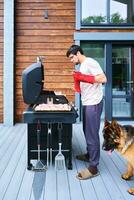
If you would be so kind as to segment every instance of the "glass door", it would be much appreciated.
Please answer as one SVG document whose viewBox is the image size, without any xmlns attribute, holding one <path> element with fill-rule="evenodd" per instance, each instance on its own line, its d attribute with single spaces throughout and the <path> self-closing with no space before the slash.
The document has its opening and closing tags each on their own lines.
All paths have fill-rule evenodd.
<svg viewBox="0 0 134 200">
<path fill-rule="evenodd" d="M 129 117 L 129 119 L 132 115 L 132 101 L 133 85 L 131 65 L 131 47 L 122 45 L 112 45 L 112 116 L 114 117 L 118 117 L 122 118 L 125 117 Z"/>
<path fill-rule="evenodd" d="M 110 120 L 113 118 L 120 118 L 124 119 L 129 118 L 129 119 L 134 117 L 134 110 L 133 106 L 134 98 L 133 86 L 134 86 L 133 80 L 134 72 L 133 68 L 134 64 L 134 49 L 132 45 L 120 44 L 108 42 L 104 43 L 95 42 L 97 43 L 89 42 L 83 42 L 82 40 L 81 45 L 82 49 L 83 47 L 84 53 L 87 57 L 91 57 L 97 60 L 105 73 L 106 73 L 107 79 L 107 84 L 104 84 L 103 89 L 104 87 L 104 103 L 105 105 L 103 111 L 102 118 L 106 118 L 106 119 Z M 80 106 L 81 108 L 81 103 Z"/>
<path fill-rule="evenodd" d="M 105 43 L 97 42 L 98 43 L 94 42 L 89 42 L 85 41 L 87 42 L 81 42 L 81 46 L 83 50 L 85 55 L 88 57 L 94 58 L 100 65 L 102 69 L 105 72 L 106 71 L 105 66 L 106 68 L 105 61 Z M 101 116 L 102 120 L 105 116 L 105 106 L 103 106 L 103 111 Z M 105 96 L 105 85 L 103 85 L 103 91 L 104 95 Z M 81 111 L 81 116 L 82 114 L 82 109 L 80 109 Z M 80 103 L 80 108 L 81 106 L 81 101 Z M 104 99 L 106 98 L 104 97 Z M 105 102 L 104 103 L 105 105 Z M 82 117 L 81 118 L 82 120 Z"/>
</svg>

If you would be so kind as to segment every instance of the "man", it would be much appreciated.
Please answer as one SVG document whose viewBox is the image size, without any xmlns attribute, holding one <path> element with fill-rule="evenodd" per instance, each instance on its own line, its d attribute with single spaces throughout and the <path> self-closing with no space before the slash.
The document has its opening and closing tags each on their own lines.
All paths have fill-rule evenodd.
<svg viewBox="0 0 134 200">
<path fill-rule="evenodd" d="M 102 83 L 106 83 L 107 81 L 106 77 L 97 61 L 84 55 L 83 51 L 80 46 L 76 45 L 72 45 L 68 50 L 66 55 L 70 58 L 71 62 L 75 64 L 80 64 L 80 72 L 78 72 L 74 71 L 73 75 L 74 79 L 74 87 L 76 92 L 80 92 L 81 93 L 81 97 L 83 108 L 83 131 L 85 136 L 87 148 L 87 152 L 86 153 L 81 155 L 77 155 L 76 158 L 83 161 L 88 161 L 89 163 L 89 167 L 78 172 L 77 177 L 78 179 L 82 180 L 86 179 L 91 178 L 98 175 L 99 174 L 98 167 L 100 156 L 100 142 L 99 137 L 100 119 L 102 111 L 103 105 L 103 98 Z"/>
</svg>

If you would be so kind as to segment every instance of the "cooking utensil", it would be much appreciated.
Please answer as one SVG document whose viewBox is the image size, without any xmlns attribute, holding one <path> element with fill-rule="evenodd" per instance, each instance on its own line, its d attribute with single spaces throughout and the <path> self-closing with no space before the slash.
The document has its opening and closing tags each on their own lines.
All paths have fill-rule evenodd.
<svg viewBox="0 0 134 200">
<path fill-rule="evenodd" d="M 55 169 L 57 170 L 61 170 L 65 169 L 65 158 L 63 154 L 62 153 L 61 147 L 62 145 L 62 137 L 61 139 L 62 135 L 62 123 L 58 123 L 58 139 L 59 151 L 57 155 L 55 157 Z"/>
<path fill-rule="evenodd" d="M 41 127 L 41 125 L 39 121 L 38 120 L 37 127 L 37 152 L 38 156 L 37 157 L 37 161 L 36 166 L 35 166 L 31 169 L 34 171 L 41 171 L 45 170 L 46 171 L 47 170 L 47 166 L 42 163 L 41 158 L 41 154 L 40 141 Z"/>
<path fill-rule="evenodd" d="M 48 126 L 47 137 L 47 169 L 49 166 L 49 138 L 50 130 Z"/>
<path fill-rule="evenodd" d="M 50 123 L 48 123 L 48 128 L 47 141 L 47 168 L 49 165 L 49 161 L 50 161 L 50 166 L 52 166 L 52 124 Z M 49 156 L 50 156 L 50 160 L 49 160 Z"/>
</svg>

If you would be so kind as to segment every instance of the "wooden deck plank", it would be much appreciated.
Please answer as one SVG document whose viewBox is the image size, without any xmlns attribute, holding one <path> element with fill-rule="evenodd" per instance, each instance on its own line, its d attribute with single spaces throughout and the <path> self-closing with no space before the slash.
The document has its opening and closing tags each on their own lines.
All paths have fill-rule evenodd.
<svg viewBox="0 0 134 200">
<path fill-rule="evenodd" d="M 70 190 L 70 194 L 71 200 L 75 199 L 84 200 L 84 194 L 83 196 L 80 180 L 79 182 L 76 178 L 77 170 L 77 166 L 75 160 L 75 156 L 73 152 L 72 158 L 73 158 L 72 162 L 73 166 L 73 170 L 69 170 L 67 171 L 69 186 Z"/>
<path fill-rule="evenodd" d="M 105 164 L 101 158 L 100 162 L 100 166 L 101 164 L 100 169 L 101 173 L 100 175 L 103 180 L 104 183 L 106 188 L 107 188 L 107 189 L 112 200 L 122 200 L 124 199 L 119 189 L 116 185 L 108 169 L 105 165 Z"/>
<path fill-rule="evenodd" d="M 83 196 L 84 194 L 84 199 L 87 200 L 91 198 L 91 199 L 96 200 L 97 200 L 96 192 L 94 186 L 93 188 L 92 180 L 91 179 L 85 180 L 84 181 L 76 180 L 80 182 L 82 190 Z M 81 129 L 78 125 L 76 128 L 75 126 L 74 134 L 75 144 L 73 144 L 73 147 L 74 155 L 78 154 L 82 154 L 80 153 L 85 152 L 85 148 L 83 151 L 84 146 L 81 150 L 81 141 L 79 137 L 80 134 L 79 133 Z M 84 162 L 80 162 L 82 161 L 75 160 L 77 167 L 77 171 L 79 171 L 84 168 L 86 168 L 86 163 Z M 95 178 L 97 178 L 96 176 Z"/>
<path fill-rule="evenodd" d="M 0 179 L 0 193 L 1 199 L 3 198 L 6 192 L 10 182 L 17 166 L 19 160 L 21 155 L 24 148 L 24 134 L 21 138 L 21 139 L 20 143 L 17 144 L 20 144 L 16 146 L 18 147 L 16 147 L 14 152 L 11 153 L 13 153 L 10 160 L 8 160 L 8 163 L 4 171 L 3 172 L 2 177 Z M 0 165 L 2 165 L 2 162 L 0 162 Z"/>
<path fill-rule="evenodd" d="M 1 127 L 0 130 L 0 139 L 1 137 L 0 144 L 0 148 L 3 144 L 3 142 L 5 139 L 6 138 L 9 136 L 9 132 L 11 131 L 11 128 L 5 127 L 6 128 Z"/>
<path fill-rule="evenodd" d="M 1 154 L 0 163 L 0 176 L 2 175 L 7 167 L 9 162 L 12 160 L 13 154 L 14 153 L 16 152 L 16 149 L 19 145 L 20 141 L 21 141 L 24 130 L 24 129 L 21 128 L 21 131 L 17 132 L 16 133 L 14 129 L 14 132 L 12 136 L 14 138 L 10 144 L 10 142 L 8 143 L 7 144 L 7 148 L 5 151 L 5 145 L 4 148 L 0 150 Z M 17 127 L 16 130 L 18 130 Z M 8 140 L 6 141 L 8 142 Z M 12 132 L 11 133 L 12 135 Z"/>
<path fill-rule="evenodd" d="M 34 176 L 34 173 L 32 171 L 28 171 L 25 167 L 25 171 L 22 182 L 21 181 L 20 190 L 19 188 L 17 199 L 19 200 L 23 199 L 24 200 L 29 200 L 31 195 L 32 188 Z M 26 168 L 26 164 L 25 162 L 25 166 Z"/>
<path fill-rule="evenodd" d="M 0 158 L 1 160 L 4 155 L 5 157 L 5 153 L 8 152 L 8 148 L 10 148 L 15 141 L 15 137 L 17 140 L 18 136 L 20 137 L 22 136 L 18 134 L 19 129 L 19 125 L 15 130 L 15 132 L 13 127 L 7 130 L 4 128 L 3 131 L 4 129 L 3 135 L 5 135 L 1 138 L 0 143 Z"/>
<path fill-rule="evenodd" d="M 100 178 L 98 177 L 95 178 L 97 179 L 92 179 L 92 184 L 93 182 L 94 187 L 99 185 L 99 187 L 97 187 L 96 192 L 97 198 L 100 199 L 105 200 L 103 199 L 115 199 L 113 200 L 118 199 L 116 200 L 120 199 L 124 199 L 123 194 L 122 196 L 122 191 L 116 188 L 115 183 L 115 181 L 113 182 L 114 187 L 115 186 L 116 190 L 117 193 L 113 193 L 116 195 L 109 195 L 111 194 L 111 187 L 106 187 L 107 183 L 100 179 L 99 179 L 96 178 Z M 83 137 L 83 133 L 79 134 L 79 131 L 78 131 L 77 132 L 77 138 L 78 136 L 80 143 L 80 147 L 78 147 L 82 149 L 82 148 L 86 149 L 84 148 L 85 144 L 85 141 L 82 139 L 84 139 Z M 103 154 L 103 158 L 106 163 L 107 163 L 107 157 L 106 152 L 101 150 L 101 156 L 100 160 L 102 160 L 102 156 Z M 99 166 L 100 173 L 101 173 L 101 167 L 105 175 L 105 169 L 106 171 L 107 167 L 106 165 L 105 168 L 102 168 L 101 163 Z M 102 144 L 102 139 L 103 141 L 101 131 L 100 129 L 101 139 L 101 146 Z M 128 194 L 126 194 L 127 192 L 125 191 L 126 196 L 127 195 L 128 198 L 128 195 L 131 196 Z M 98 179 L 101 182 L 100 183 L 98 182 L 97 184 Z M 79 130 L 83 130 L 79 127 Z M 83 149 L 82 152 L 84 152 Z M 102 176 L 103 177 L 101 174 L 99 174 Z M 120 180 L 120 175 L 119 178 Z M 78 127 L 76 128 L 78 129 Z M 103 190 L 103 194 L 102 192 Z M 112 197 L 114 196 L 114 198 Z M 109 175 L 110 177 L 110 174 Z M 127 191 L 127 188 L 126 189 Z"/>
<path fill-rule="evenodd" d="M 107 192 L 107 188 L 106 188 L 102 178 L 100 177 L 102 176 L 98 176 L 92 179 L 91 180 L 92 183 L 94 188 L 95 188 L 96 195 L 98 200 L 104 200 L 111 199 L 111 198 L 108 191 Z M 84 139 L 82 131 L 80 133 L 80 131 L 78 132 L 77 130 L 77 135 L 78 139 L 77 137 L 78 143 L 80 140 L 79 148 L 83 149 L 82 148 L 86 149 L 85 148 L 86 144 Z M 88 167 L 88 163 L 85 163 L 86 167 Z M 98 186 L 96 190 L 96 185 L 99 185 L 99 188 Z M 102 192 L 103 190 L 103 194 Z"/>
<path fill-rule="evenodd" d="M 80 153 L 85 152 L 86 148 L 84 136 L 82 130 L 81 124 L 75 124 L 73 127 L 73 134 L 72 143 L 73 153 L 72 157 L 73 169 L 71 170 L 57 171 L 56 173 L 54 166 L 54 161 L 52 166 L 48 168 L 47 172 L 36 172 L 30 171 L 26 169 L 27 165 L 27 155 L 26 151 L 27 149 L 26 124 L 17 124 L 13 127 L 8 127 L 0 126 L 0 129 L 2 133 L 2 137 L 1 138 L 3 142 L 0 141 L 0 200 L 64 200 L 76 200 L 74 199 L 83 200 L 90 200 L 88 199 L 97 200 L 134 200 L 134 197 L 128 194 L 127 191 L 128 188 L 134 186 L 134 178 L 130 181 L 126 181 L 120 178 L 121 174 L 125 171 L 126 167 L 126 162 L 120 155 L 115 152 L 113 152 L 112 156 L 108 156 L 105 151 L 101 150 L 101 155 L 99 168 L 100 172 L 100 176 L 95 177 L 91 179 L 83 181 L 79 181 L 76 177 L 77 172 L 82 169 L 88 166 L 88 163 L 79 161 L 75 159 L 76 154 Z M 103 141 L 102 132 L 100 130 L 100 133 L 101 145 Z M 101 128 L 104 126 L 102 124 Z"/>
<path fill-rule="evenodd" d="M 127 171 L 127 161 L 121 157 L 121 156 L 114 152 L 113 151 L 111 159 L 113 160 L 114 164 L 118 169 L 120 173 L 121 174 L 122 174 Z M 132 179 L 127 181 L 123 180 L 124 181 L 127 183 L 129 187 L 133 187 L 134 185 L 133 177 Z"/>
<path fill-rule="evenodd" d="M 67 174 L 66 170 L 61 170 L 60 172 L 60 170 L 56 172 L 57 178 L 57 196 L 58 200 L 64 200 L 62 199 L 67 200 L 71 200 L 70 197 L 69 184 L 68 186 Z"/>
<path fill-rule="evenodd" d="M 57 186 L 56 175 L 54 167 L 49 167 L 46 173 L 46 180 L 45 187 L 44 196 L 44 200 L 48 199 L 48 200 L 50 199 L 57 200 Z"/>
<path fill-rule="evenodd" d="M 111 158 L 107 156 L 102 153 L 101 156 L 103 157 L 101 157 L 103 160 L 106 166 L 110 172 L 113 178 L 115 183 L 119 189 L 120 191 L 120 192 L 124 198 L 125 200 L 126 198 L 126 200 L 130 198 L 130 195 L 126 192 L 128 188 L 128 184 L 122 179 L 121 180 L 121 175 L 118 169 L 114 164 Z"/>
<path fill-rule="evenodd" d="M 11 196 L 13 198 L 11 199 L 16 199 L 18 195 L 18 191 L 19 191 L 22 180 L 24 175 L 25 169 L 25 162 L 26 164 L 25 159 L 26 159 L 25 154 L 25 147 L 24 145 L 23 149 L 20 159 L 19 159 L 15 170 L 13 175 L 12 176 L 9 184 L 5 194 L 4 197 L 6 199 L 10 199 Z"/>
<path fill-rule="evenodd" d="M 0 137 L 2 138 L 10 128 L 10 127 L 7 126 L 7 127 L 0 125 Z"/>
</svg>

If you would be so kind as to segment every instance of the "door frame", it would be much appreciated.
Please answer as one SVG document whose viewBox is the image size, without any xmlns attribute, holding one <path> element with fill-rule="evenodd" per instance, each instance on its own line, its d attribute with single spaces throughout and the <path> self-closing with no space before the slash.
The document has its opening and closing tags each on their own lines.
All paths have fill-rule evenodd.
<svg viewBox="0 0 134 200">
<path fill-rule="evenodd" d="M 105 96 L 105 101 L 107 102 L 105 105 L 105 113 L 104 115 L 106 119 L 111 120 L 112 118 L 112 75 L 111 77 L 112 69 L 112 54 L 111 56 L 112 51 L 112 47 L 111 43 L 115 43 L 117 42 L 121 44 L 134 44 L 134 33 L 132 32 L 95 32 L 97 33 L 89 32 L 84 33 L 82 32 L 75 32 L 74 35 L 75 44 L 80 45 L 80 42 L 83 41 L 100 42 L 104 42 L 105 44 L 105 56 L 106 60 L 105 61 L 106 66 L 109 66 L 109 71 L 107 67 L 106 70 L 106 72 L 108 81 L 105 87 L 105 94 L 108 94 L 106 95 Z M 78 109 L 79 119 L 78 117 L 77 122 L 80 122 L 81 120 L 81 111 L 80 104 L 81 106 L 80 99 L 80 95 L 76 93 L 75 96 L 75 102 L 76 106 Z M 130 118 L 126 118 L 123 117 L 122 119 L 126 119 L 125 120 L 129 119 L 130 121 Z M 133 68 L 132 71 L 134 71 Z M 121 119 L 122 118 L 118 118 L 119 119 Z"/>
<path fill-rule="evenodd" d="M 105 115 L 104 115 L 107 120 L 111 120 L 112 118 L 112 75 L 111 77 L 112 71 L 112 47 L 111 43 L 106 43 L 105 46 L 105 55 L 104 53 L 105 57 L 105 66 L 109 66 L 110 67 L 106 67 L 106 69 L 107 83 L 105 86 Z"/>
</svg>

